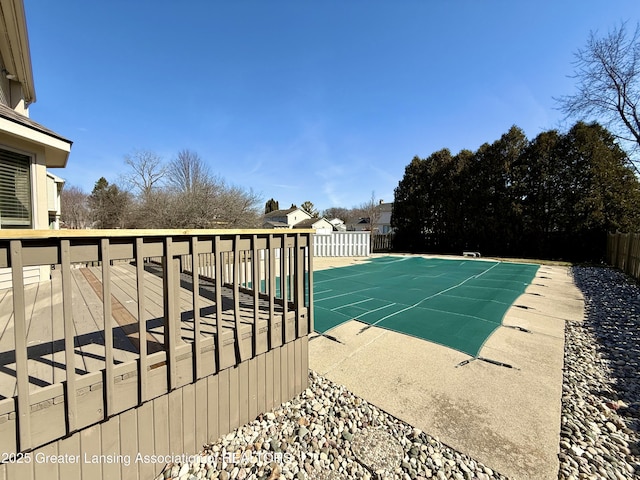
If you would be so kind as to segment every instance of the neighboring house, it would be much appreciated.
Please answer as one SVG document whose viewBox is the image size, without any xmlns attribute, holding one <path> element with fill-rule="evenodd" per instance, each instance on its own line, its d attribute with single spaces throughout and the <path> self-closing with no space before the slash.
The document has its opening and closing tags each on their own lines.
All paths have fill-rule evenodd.
<svg viewBox="0 0 640 480">
<path fill-rule="evenodd" d="M 375 212 L 373 224 L 373 229 L 372 227 L 370 218 L 367 217 L 358 219 L 358 221 L 347 224 L 347 230 L 352 231 L 372 231 L 373 234 L 387 234 L 392 232 L 391 219 L 393 203 L 384 203 L 381 201 L 375 208 Z"/>
<path fill-rule="evenodd" d="M 50 229 L 51 212 L 56 218 L 58 210 L 54 200 L 51 211 L 47 187 L 50 177 L 57 192 L 60 182 L 47 175 L 47 167 L 60 168 L 66 166 L 72 142 L 29 118 L 29 107 L 36 99 L 23 0 L 0 0 L 0 229 Z M 25 282 L 35 282 L 49 275 L 43 269 L 25 269 Z M 9 276 L 10 269 L 0 269 L 0 287 L 4 284 L 3 280 Z"/>
<path fill-rule="evenodd" d="M 338 218 L 335 218 L 328 221 L 332 224 L 334 232 L 335 231 L 340 231 L 338 232 L 346 231 L 347 228 L 344 221 Z"/>
<path fill-rule="evenodd" d="M 357 221 L 349 223 L 345 226 L 348 231 L 370 231 L 371 229 L 370 220 L 367 216 L 367 218 L 359 218 Z"/>
<path fill-rule="evenodd" d="M 301 209 L 296 207 L 285 210 L 276 210 L 269 213 L 265 214 L 263 228 L 293 228 L 293 226 L 304 220 L 312 218 L 308 213 Z"/>
<path fill-rule="evenodd" d="M 315 229 L 317 234 L 322 234 L 329 235 L 333 230 L 333 226 L 327 219 L 323 218 L 310 218 L 300 222 L 296 224 L 293 228 L 304 228 Z"/>
<path fill-rule="evenodd" d="M 47 171 L 47 200 L 49 219 L 49 229 L 60 229 L 61 207 L 61 193 L 64 186 L 65 180 Z"/>
<path fill-rule="evenodd" d="M 377 220 L 374 222 L 373 233 L 382 234 L 386 234 L 391 233 L 392 229 L 391 224 L 391 218 L 393 203 L 384 203 L 381 201 L 377 208 L 378 212 L 377 216 Z"/>
<path fill-rule="evenodd" d="M 330 234 L 333 230 L 333 226 L 329 221 L 324 218 L 319 218 L 313 217 L 303 210 L 295 207 L 285 210 L 276 210 L 264 215 L 264 219 L 263 228 L 282 228 L 286 229 L 297 228 L 308 228 L 315 229 L 317 234 Z"/>
</svg>

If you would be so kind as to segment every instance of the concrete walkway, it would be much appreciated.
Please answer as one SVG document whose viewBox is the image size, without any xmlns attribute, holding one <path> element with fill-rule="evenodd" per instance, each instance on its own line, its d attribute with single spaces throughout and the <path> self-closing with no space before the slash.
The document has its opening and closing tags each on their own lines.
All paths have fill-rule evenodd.
<svg viewBox="0 0 640 480">
<path fill-rule="evenodd" d="M 529 332 L 502 326 L 488 339 L 480 353 L 480 357 L 508 365 L 512 368 L 478 360 L 459 365 L 470 359 L 468 355 L 419 339 L 377 328 L 361 329 L 366 325 L 352 320 L 328 332 L 336 341 L 315 334 L 310 341 L 310 368 L 335 382 L 342 384 L 361 397 L 456 449 L 513 479 L 557 479 L 565 320 L 582 320 L 584 313 L 583 297 L 573 283 L 567 267 L 541 266 L 532 284 L 506 314 L 503 324 L 521 327 Z M 345 263 L 341 261 L 328 262 L 322 259 L 315 259 L 315 269 Z"/>
</svg>

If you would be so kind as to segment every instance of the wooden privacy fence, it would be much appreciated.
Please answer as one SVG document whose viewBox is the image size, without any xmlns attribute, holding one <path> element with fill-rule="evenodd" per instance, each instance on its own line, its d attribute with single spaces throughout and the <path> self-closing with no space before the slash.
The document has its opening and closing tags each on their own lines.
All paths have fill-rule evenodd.
<svg viewBox="0 0 640 480">
<path fill-rule="evenodd" d="M 360 232 L 332 232 L 329 234 L 320 235 L 315 235 L 313 239 L 313 255 L 317 257 L 363 256 L 369 256 L 370 252 L 370 232 L 366 231 Z"/>
<path fill-rule="evenodd" d="M 616 267 L 635 278 L 640 280 L 640 234 L 622 233 L 618 232 L 613 234 L 609 234 L 607 240 L 607 262 L 611 265 Z"/>
<path fill-rule="evenodd" d="M 376 234 L 372 235 L 371 242 L 371 252 L 374 253 L 390 252 L 393 247 L 393 234 L 389 233 L 387 234 Z"/>
<path fill-rule="evenodd" d="M 18 457 L 41 451 L 111 454 L 102 448 L 144 450 L 154 454 L 182 453 L 181 448 L 199 449 L 202 444 L 228 432 L 305 389 L 308 381 L 308 335 L 312 330 L 312 231 L 237 230 L 175 231 L 108 230 L 100 231 L 4 231 L 0 235 L 0 268 L 10 268 L 11 288 L 0 291 L 0 450 Z M 39 466 L 43 477 L 56 478 L 46 466 L 18 464 L 7 457 L 0 464 L 0 478 L 37 478 Z M 35 285 L 25 285 L 23 271 L 34 266 L 51 269 L 50 279 Z M 137 474 L 113 473 L 114 477 L 153 478 L 153 468 L 143 464 L 135 466 Z M 80 478 L 108 477 L 106 465 L 98 474 L 85 465 L 78 472 L 67 470 Z M 133 411 L 133 417 L 122 417 L 114 433 L 112 420 Z M 189 417 L 193 432 L 181 422 Z"/>
</svg>

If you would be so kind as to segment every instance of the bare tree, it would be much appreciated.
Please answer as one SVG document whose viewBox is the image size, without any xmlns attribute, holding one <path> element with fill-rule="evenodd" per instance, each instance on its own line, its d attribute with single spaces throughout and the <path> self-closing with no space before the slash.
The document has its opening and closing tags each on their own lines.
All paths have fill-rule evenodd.
<svg viewBox="0 0 640 480">
<path fill-rule="evenodd" d="M 255 228 L 259 226 L 261 217 L 260 210 L 260 205 L 262 201 L 262 197 L 251 189 L 247 190 L 241 187 L 223 184 L 223 189 L 219 199 L 219 205 L 220 213 L 219 217 L 225 228 Z"/>
<path fill-rule="evenodd" d="M 365 218 L 369 219 L 370 230 L 372 235 L 380 217 L 380 209 L 379 205 L 381 201 L 376 200 L 375 192 L 372 191 L 370 199 L 366 202 L 362 204 L 359 208 L 364 214 Z"/>
<path fill-rule="evenodd" d="M 154 189 L 143 203 L 139 200 L 132 205 L 131 212 L 128 218 L 128 224 L 129 228 L 143 228 L 147 229 L 162 228 L 170 228 L 171 226 L 167 220 L 170 216 L 170 214 L 173 197 L 167 188 Z"/>
<path fill-rule="evenodd" d="M 331 207 L 323 211 L 322 216 L 328 219 L 338 218 L 346 222 L 352 215 L 350 210 L 346 208 L 340 207 Z"/>
<path fill-rule="evenodd" d="M 261 197 L 250 190 L 246 190 L 240 187 L 228 184 L 222 179 L 213 175 L 204 161 L 197 153 L 189 150 L 182 150 L 174 160 L 170 162 L 167 173 L 171 204 L 166 220 L 172 228 L 247 228 L 259 226 Z"/>
<path fill-rule="evenodd" d="M 195 152 L 186 149 L 179 152 L 177 156 L 168 164 L 167 179 L 168 192 L 170 197 L 170 211 L 167 218 L 168 226 L 176 228 L 213 228 L 217 225 L 219 216 L 218 199 L 220 192 L 220 181 L 211 174 L 208 167 L 200 156 Z"/>
<path fill-rule="evenodd" d="M 61 193 L 61 219 L 67 228 L 74 229 L 83 229 L 88 227 L 91 223 L 90 216 L 91 216 L 88 204 L 88 194 L 84 192 L 81 188 L 74 186 L 65 186 Z"/>
<path fill-rule="evenodd" d="M 574 64 L 575 70 L 573 76 L 577 81 L 577 93 L 557 98 L 561 111 L 569 118 L 574 118 L 599 121 L 620 139 L 630 143 L 636 150 L 640 145 L 640 118 L 638 110 L 640 99 L 640 25 L 636 25 L 634 33 L 628 35 L 626 22 L 610 31 L 606 37 L 599 38 L 596 32 L 591 32 L 586 47 L 577 51 Z M 640 173 L 638 166 L 634 165 L 636 172 Z"/>
<path fill-rule="evenodd" d="M 144 202 L 149 199 L 153 190 L 161 186 L 167 172 L 167 167 L 165 166 L 161 157 L 153 152 L 145 150 L 137 150 L 132 154 L 124 156 L 125 164 L 129 167 L 130 171 L 127 175 L 122 178 L 122 182 L 131 189 L 136 196 Z"/>
<path fill-rule="evenodd" d="M 170 173 L 168 177 L 168 182 L 169 186 L 179 192 L 186 193 L 194 193 L 198 191 L 209 189 L 215 182 L 215 178 L 211 174 L 208 167 L 197 153 L 187 149 L 184 149 L 178 153 L 175 159 L 170 162 L 168 169 Z"/>
<path fill-rule="evenodd" d="M 261 198 L 252 191 L 228 184 L 222 179 L 212 174 L 206 162 L 194 151 L 183 149 L 168 164 L 164 164 L 159 156 L 150 151 L 138 151 L 124 158 L 130 169 L 128 176 L 123 179 L 129 188 L 136 196 L 136 201 L 128 205 L 127 225 L 136 228 L 246 228 L 259 226 Z M 98 207 L 107 204 L 106 200 L 117 196 L 105 180 L 98 184 L 92 195 L 94 210 L 99 211 L 106 210 Z M 110 218 L 105 218 L 101 224 L 113 223 Z"/>
</svg>

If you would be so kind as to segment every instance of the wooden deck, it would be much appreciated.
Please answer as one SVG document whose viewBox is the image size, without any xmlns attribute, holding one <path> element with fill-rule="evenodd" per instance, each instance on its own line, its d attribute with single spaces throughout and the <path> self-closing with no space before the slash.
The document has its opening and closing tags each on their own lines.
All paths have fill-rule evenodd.
<svg viewBox="0 0 640 480">
<path fill-rule="evenodd" d="M 62 309 L 62 286 L 59 270 L 53 270 L 51 281 L 25 287 L 25 302 L 28 306 L 27 326 L 28 367 L 30 391 L 64 381 L 66 376 L 64 333 Z M 75 356 L 76 374 L 81 375 L 105 369 L 105 343 L 101 267 L 84 267 L 72 269 L 73 324 L 75 331 Z M 113 322 L 113 356 L 115 364 L 136 360 L 139 355 L 140 335 L 138 331 L 138 310 L 136 268 L 134 264 L 124 262 L 111 266 L 111 306 Z M 145 265 L 144 311 L 147 330 L 145 335 L 149 354 L 161 351 L 165 342 L 165 303 L 161 266 L 149 263 Z M 11 398 L 17 394 L 15 354 L 13 324 L 13 299 L 11 290 L 0 291 L 0 399 Z M 213 281 L 199 278 L 200 326 L 201 339 L 216 337 L 216 326 L 215 286 Z M 193 278 L 189 273 L 182 273 L 180 281 L 180 336 L 183 343 L 194 343 Z M 228 286 L 222 286 L 222 323 L 225 334 L 232 338 L 235 319 L 233 289 Z M 240 291 L 239 303 L 244 336 L 253 337 L 254 315 L 254 300 L 252 295 Z M 269 322 L 269 301 L 260 298 L 258 308 L 258 333 L 265 333 Z M 282 316 L 282 306 L 276 304 L 274 322 L 280 324 Z"/>
<path fill-rule="evenodd" d="M 0 237 L 0 267 L 4 282 L 12 288 L 0 290 L 0 452 L 31 452 L 49 448 L 53 443 L 62 449 L 97 427 L 111 443 L 108 425 L 115 419 L 147 414 L 150 402 L 159 411 L 153 431 L 139 426 L 137 433 L 140 443 L 152 437 L 164 447 L 167 439 L 191 443 L 191 435 L 166 433 L 164 406 L 168 399 L 182 399 L 172 407 L 172 417 L 186 415 L 193 409 L 206 408 L 210 423 L 196 435 L 201 442 L 227 432 L 306 388 L 307 340 L 313 325 L 312 231 L 235 230 L 91 231 L 15 231 L 4 231 Z M 39 283 L 29 284 L 27 273 L 38 272 Z M 194 404 L 193 389 L 201 392 Z M 129 435 L 119 436 L 122 445 Z M 0 480 L 5 469 L 0 463 Z"/>
</svg>

